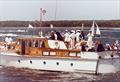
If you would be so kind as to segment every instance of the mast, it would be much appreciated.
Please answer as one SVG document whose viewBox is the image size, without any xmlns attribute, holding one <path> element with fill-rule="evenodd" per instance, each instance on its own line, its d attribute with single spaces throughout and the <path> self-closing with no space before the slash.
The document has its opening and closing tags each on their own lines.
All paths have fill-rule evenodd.
<svg viewBox="0 0 120 82">
<path fill-rule="evenodd" d="M 41 31 L 42 23 L 42 16 L 45 15 L 46 12 L 47 11 L 42 8 L 40 8 L 40 30 L 39 35 L 41 38 L 42 34 L 42 29 Z"/>
<path fill-rule="evenodd" d="M 57 17 L 57 12 L 58 0 L 56 0 L 55 9 L 55 21 Z"/>
<path fill-rule="evenodd" d="M 41 38 L 42 35 L 42 31 L 41 29 L 42 23 L 42 8 L 40 8 L 40 30 L 38 34 Z"/>
</svg>

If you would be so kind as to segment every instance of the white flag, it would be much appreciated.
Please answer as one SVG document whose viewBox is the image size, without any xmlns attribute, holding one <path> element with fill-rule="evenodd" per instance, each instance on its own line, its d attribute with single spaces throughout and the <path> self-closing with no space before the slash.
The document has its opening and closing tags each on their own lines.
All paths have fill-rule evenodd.
<svg viewBox="0 0 120 82">
<path fill-rule="evenodd" d="M 29 28 L 34 28 L 30 23 L 28 27 Z"/>
<path fill-rule="evenodd" d="M 50 24 L 50 28 L 53 28 L 53 24 Z"/>
</svg>

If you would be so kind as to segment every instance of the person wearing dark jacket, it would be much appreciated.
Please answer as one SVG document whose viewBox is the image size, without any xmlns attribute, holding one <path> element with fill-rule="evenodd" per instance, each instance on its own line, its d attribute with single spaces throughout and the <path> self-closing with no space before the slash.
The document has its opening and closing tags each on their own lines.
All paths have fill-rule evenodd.
<svg viewBox="0 0 120 82">
<path fill-rule="evenodd" d="M 56 32 L 57 38 L 57 40 L 63 41 L 63 38 L 59 32 Z"/>
<path fill-rule="evenodd" d="M 55 38 L 54 31 L 51 31 L 49 39 L 54 40 L 55 40 Z"/>
<path fill-rule="evenodd" d="M 100 52 L 105 51 L 104 47 L 101 41 L 99 40 L 98 39 L 97 46 L 97 52 Z"/>
</svg>

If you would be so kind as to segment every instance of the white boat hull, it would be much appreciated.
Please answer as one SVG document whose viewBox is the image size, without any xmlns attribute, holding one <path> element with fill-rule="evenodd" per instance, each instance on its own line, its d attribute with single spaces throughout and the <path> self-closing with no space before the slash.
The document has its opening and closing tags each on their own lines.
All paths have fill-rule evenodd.
<svg viewBox="0 0 120 82">
<path fill-rule="evenodd" d="M 120 71 L 120 59 L 119 57 L 115 58 L 117 57 L 102 59 L 91 59 L 93 58 L 88 59 L 86 58 L 82 59 L 78 58 L 80 59 L 74 58 L 76 59 L 68 58 L 63 58 L 47 57 L 48 56 L 44 57 L 32 57 L 17 55 L 7 55 L 1 54 L 0 57 L 1 55 L 0 65 L 9 66 L 13 66 L 19 68 L 27 68 L 36 69 L 43 70 L 58 71 L 75 72 L 92 73 L 110 73 Z"/>
</svg>

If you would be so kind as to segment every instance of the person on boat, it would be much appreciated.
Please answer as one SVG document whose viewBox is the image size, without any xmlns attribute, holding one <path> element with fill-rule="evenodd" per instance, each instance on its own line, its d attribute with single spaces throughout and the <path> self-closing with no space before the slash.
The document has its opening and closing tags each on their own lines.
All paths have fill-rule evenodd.
<svg viewBox="0 0 120 82">
<path fill-rule="evenodd" d="M 50 33 L 49 32 L 45 34 L 45 38 L 49 38 L 50 37 Z"/>
<path fill-rule="evenodd" d="M 106 48 L 109 52 L 109 50 L 113 50 L 112 49 L 109 43 L 106 44 Z"/>
<path fill-rule="evenodd" d="M 5 40 L 6 44 L 6 48 L 9 49 L 10 49 L 10 45 L 13 41 L 14 40 L 10 37 L 6 37 Z"/>
<path fill-rule="evenodd" d="M 57 37 L 57 40 L 63 41 L 63 37 L 61 36 L 60 32 L 57 31 L 56 33 Z"/>
<path fill-rule="evenodd" d="M 97 48 L 97 52 L 101 52 L 106 50 L 105 49 L 101 41 L 102 40 L 97 40 L 97 44 L 96 42 Z"/>
<path fill-rule="evenodd" d="M 81 51 L 86 51 L 86 41 L 85 40 L 81 40 L 80 47 L 81 45 Z"/>
<path fill-rule="evenodd" d="M 50 39 L 53 40 L 57 40 L 57 36 L 55 32 L 53 31 L 51 31 L 50 36 L 49 40 Z"/>
<path fill-rule="evenodd" d="M 70 35 L 68 31 L 69 30 L 65 30 L 64 39 L 65 42 L 70 42 Z"/>
<path fill-rule="evenodd" d="M 93 45 L 93 40 L 94 34 L 93 36 L 92 32 L 91 30 L 87 36 L 88 38 L 87 43 L 88 49 L 89 49 L 93 48 L 94 44 Z"/>
<path fill-rule="evenodd" d="M 81 40 L 85 40 L 85 36 L 83 31 L 81 31 L 79 38 L 80 36 Z"/>
<path fill-rule="evenodd" d="M 117 40 L 113 42 L 112 46 L 112 50 L 119 50 L 119 41 Z"/>
<path fill-rule="evenodd" d="M 63 35 L 65 43 L 68 49 L 69 47 L 70 49 L 70 34 L 68 30 L 65 30 L 65 34 Z"/>
<path fill-rule="evenodd" d="M 76 43 L 80 42 L 80 30 L 77 30 L 76 33 Z"/>
<path fill-rule="evenodd" d="M 70 39 L 70 49 L 73 49 L 75 46 L 74 47 L 75 43 L 75 31 L 73 30 L 71 30 Z"/>
<path fill-rule="evenodd" d="M 40 30 L 38 33 L 39 38 L 40 37 L 43 37 L 43 32 Z"/>
</svg>

